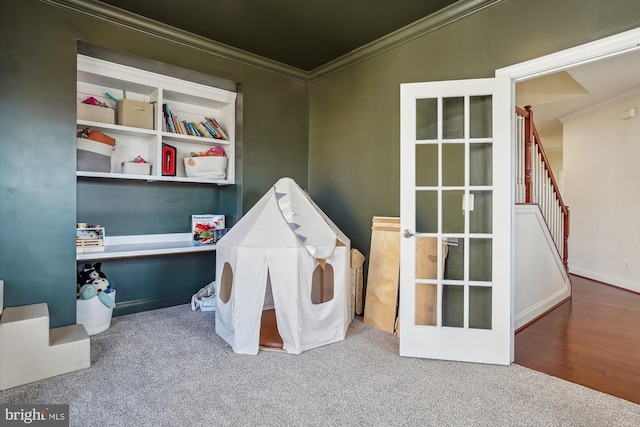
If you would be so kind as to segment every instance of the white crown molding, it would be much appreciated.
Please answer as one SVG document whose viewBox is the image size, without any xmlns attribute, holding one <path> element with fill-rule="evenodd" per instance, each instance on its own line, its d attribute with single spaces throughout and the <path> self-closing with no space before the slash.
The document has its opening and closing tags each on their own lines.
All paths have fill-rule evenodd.
<svg viewBox="0 0 640 427">
<path fill-rule="evenodd" d="M 595 104 L 591 105 L 558 118 L 559 121 L 564 124 L 586 116 L 610 106 L 640 96 L 640 86 L 638 86 L 621 94 L 617 95 Z"/>
<path fill-rule="evenodd" d="M 102 20 L 114 25 L 203 51 L 210 54 L 296 79 L 308 83 L 319 80 L 327 76 L 415 39 L 444 26 L 508 0 L 461 0 L 441 10 L 378 39 L 309 72 L 229 46 L 121 9 L 95 0 L 40 0 L 41 2 L 69 10 Z"/>
<path fill-rule="evenodd" d="M 310 72 L 310 81 L 315 81 L 377 55 L 413 40 L 459 20 L 504 2 L 508 0 L 460 0 L 451 5 L 408 25 L 378 39 L 315 69 Z"/>
<path fill-rule="evenodd" d="M 110 23 L 117 26 L 136 31 L 202 51 L 220 57 L 296 79 L 305 82 L 309 81 L 309 73 L 303 70 L 238 49 L 194 34 L 142 16 L 134 14 L 113 6 L 94 0 L 40 0 L 41 2 L 90 16 Z"/>
</svg>

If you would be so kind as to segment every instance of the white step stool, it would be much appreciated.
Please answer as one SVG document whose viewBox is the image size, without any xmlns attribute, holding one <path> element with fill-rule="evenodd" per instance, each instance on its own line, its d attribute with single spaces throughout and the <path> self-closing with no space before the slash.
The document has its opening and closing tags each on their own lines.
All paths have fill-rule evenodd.
<svg viewBox="0 0 640 427">
<path fill-rule="evenodd" d="M 0 312 L 0 390 L 4 390 L 9 388 L 85 368 L 90 367 L 90 340 L 86 330 L 82 325 L 70 325 L 49 330 L 49 311 L 46 303 L 34 304 L 7 308 Z M 4 282 L 0 279 L 0 296 L 3 292 Z"/>
</svg>

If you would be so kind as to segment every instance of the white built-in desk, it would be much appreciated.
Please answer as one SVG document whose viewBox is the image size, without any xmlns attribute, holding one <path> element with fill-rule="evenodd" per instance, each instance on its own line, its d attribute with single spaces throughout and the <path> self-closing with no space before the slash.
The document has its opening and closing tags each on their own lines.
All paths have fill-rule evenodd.
<svg viewBox="0 0 640 427">
<path fill-rule="evenodd" d="M 216 244 L 202 245 L 193 245 L 191 233 L 171 233 L 169 234 L 157 234 L 141 235 L 119 236 L 105 236 L 105 250 L 92 252 L 78 253 L 76 257 L 77 261 L 82 261 L 112 259 L 134 257 L 200 252 L 208 252 L 216 250 Z"/>
</svg>

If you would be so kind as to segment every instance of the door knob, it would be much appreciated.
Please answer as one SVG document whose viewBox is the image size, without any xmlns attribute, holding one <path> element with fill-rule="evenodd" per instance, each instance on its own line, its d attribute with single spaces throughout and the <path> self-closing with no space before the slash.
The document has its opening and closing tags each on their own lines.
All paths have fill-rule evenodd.
<svg viewBox="0 0 640 427">
<path fill-rule="evenodd" d="M 415 234 L 415 233 L 408 229 L 405 229 L 403 233 L 403 236 L 406 238 L 410 238 L 414 236 Z"/>
</svg>

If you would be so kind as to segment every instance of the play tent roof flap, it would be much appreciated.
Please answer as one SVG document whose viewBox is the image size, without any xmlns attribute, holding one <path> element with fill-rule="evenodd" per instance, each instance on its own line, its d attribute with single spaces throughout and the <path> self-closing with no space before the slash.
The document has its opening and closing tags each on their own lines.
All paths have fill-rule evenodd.
<svg viewBox="0 0 640 427">
<path fill-rule="evenodd" d="M 217 305 L 215 331 L 238 353 L 254 354 L 258 353 L 262 310 L 275 309 L 277 328 L 283 343 L 283 349 L 293 354 L 344 339 L 351 317 L 350 312 L 349 269 L 350 241 L 299 186 L 291 178 L 281 178 L 217 243 L 216 269 Z"/>
</svg>

